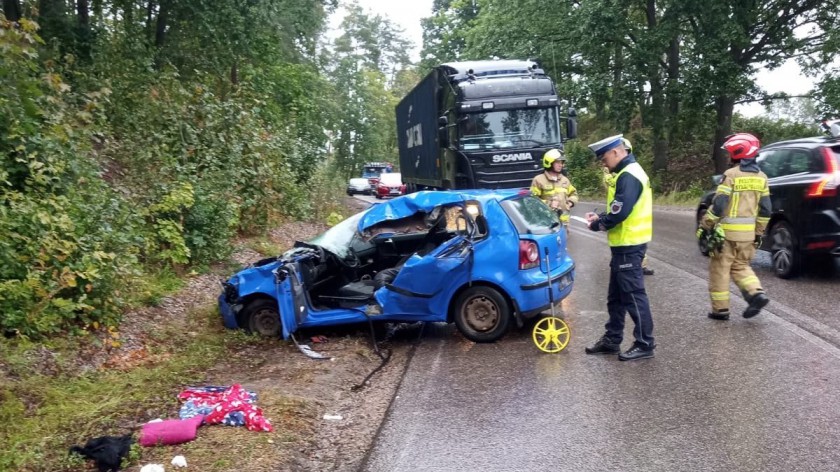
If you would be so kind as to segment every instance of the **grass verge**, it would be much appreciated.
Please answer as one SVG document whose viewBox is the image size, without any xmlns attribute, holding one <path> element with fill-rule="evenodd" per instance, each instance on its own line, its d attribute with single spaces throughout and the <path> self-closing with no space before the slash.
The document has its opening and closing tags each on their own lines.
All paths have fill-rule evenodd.
<svg viewBox="0 0 840 472">
<path fill-rule="evenodd" d="M 48 347 L 22 341 L 6 342 L 0 345 L 0 357 L 6 362 L 0 371 L 0 443 L 5 446 L 0 451 L 0 471 L 60 471 L 79 470 L 80 460 L 67 454 L 68 447 L 98 436 L 127 434 L 149 419 L 174 417 L 178 408 L 176 395 L 184 386 L 204 382 L 206 370 L 248 342 L 250 338 L 239 332 L 227 332 L 220 326 L 215 307 L 206 307 L 189 313 L 187 323 L 191 331 L 175 326 L 159 326 L 155 338 L 165 340 L 151 344 L 140 357 L 133 357 L 129 363 L 91 372 L 72 372 L 73 355 L 84 340 L 59 341 Z M 245 437 L 256 441 L 255 432 Z"/>
</svg>

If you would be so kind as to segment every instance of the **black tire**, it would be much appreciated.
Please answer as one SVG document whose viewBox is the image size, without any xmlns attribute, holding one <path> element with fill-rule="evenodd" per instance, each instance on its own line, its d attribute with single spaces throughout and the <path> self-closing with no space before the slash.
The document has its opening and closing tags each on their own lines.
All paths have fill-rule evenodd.
<svg viewBox="0 0 840 472">
<path fill-rule="evenodd" d="M 348 192 L 346 192 L 348 196 L 353 196 L 354 194 L 355 193 L 349 190 L 346 191 Z"/>
<path fill-rule="evenodd" d="M 700 228 L 700 224 L 708 210 L 705 206 L 698 209 L 696 221 L 696 226 L 695 230 Z M 698 238 L 698 248 L 700 252 L 703 256 L 709 257 L 709 251 Z"/>
<path fill-rule="evenodd" d="M 382 199 L 382 196 L 381 196 L 377 193 L 375 197 L 377 199 Z"/>
<path fill-rule="evenodd" d="M 781 221 L 773 225 L 769 233 L 770 243 L 774 270 L 777 277 L 784 279 L 792 278 L 798 275 L 802 266 L 802 257 L 799 251 L 797 238 L 790 224 L 785 221 Z"/>
<path fill-rule="evenodd" d="M 490 287 L 476 286 L 467 289 L 459 295 L 454 305 L 453 317 L 456 325 L 460 332 L 469 340 L 480 343 L 493 342 L 499 339 L 506 333 L 512 316 L 510 308 L 504 297 L 496 290 Z"/>
<path fill-rule="evenodd" d="M 252 301 L 245 306 L 240 313 L 240 326 L 247 332 L 265 337 L 279 337 L 282 327 L 277 301 L 262 298 Z"/>
</svg>

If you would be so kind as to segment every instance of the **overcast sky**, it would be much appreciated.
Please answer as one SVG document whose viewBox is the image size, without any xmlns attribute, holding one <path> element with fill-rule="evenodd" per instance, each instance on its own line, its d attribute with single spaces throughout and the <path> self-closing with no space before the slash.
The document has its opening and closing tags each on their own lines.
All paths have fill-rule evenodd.
<svg viewBox="0 0 840 472">
<path fill-rule="evenodd" d="M 414 47 L 409 54 L 413 62 L 417 62 L 422 44 L 422 30 L 420 22 L 421 18 L 431 16 L 432 0 L 413 0 L 409 1 L 387 0 L 357 0 L 360 6 L 366 9 L 389 19 L 395 24 L 403 29 L 406 37 L 414 43 Z M 770 93 L 785 92 L 791 95 L 800 95 L 809 91 L 813 86 L 814 80 L 800 74 L 798 65 L 794 61 L 790 61 L 774 71 L 760 70 L 756 77 L 758 84 Z M 738 106 L 737 110 L 746 115 L 751 116 L 759 114 L 763 111 L 763 106 L 756 104 Z M 341 8 L 331 20 L 331 24 L 336 30 L 344 14 Z"/>
</svg>

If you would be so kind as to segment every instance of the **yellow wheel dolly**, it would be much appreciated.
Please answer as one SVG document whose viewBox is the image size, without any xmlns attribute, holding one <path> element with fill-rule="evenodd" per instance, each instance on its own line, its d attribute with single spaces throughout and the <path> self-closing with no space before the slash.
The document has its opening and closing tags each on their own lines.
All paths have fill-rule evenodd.
<svg viewBox="0 0 840 472">
<path fill-rule="evenodd" d="M 549 250 L 546 246 L 545 251 L 546 266 L 548 274 L 548 281 L 549 299 L 551 307 L 551 316 L 543 318 L 535 324 L 532 333 L 532 339 L 536 346 L 542 351 L 548 353 L 556 353 L 562 351 L 568 343 L 570 338 L 570 331 L 568 326 L 565 321 L 555 315 L 555 310 L 553 292 L 553 288 L 551 282 L 551 273 L 549 257 Z"/>
</svg>

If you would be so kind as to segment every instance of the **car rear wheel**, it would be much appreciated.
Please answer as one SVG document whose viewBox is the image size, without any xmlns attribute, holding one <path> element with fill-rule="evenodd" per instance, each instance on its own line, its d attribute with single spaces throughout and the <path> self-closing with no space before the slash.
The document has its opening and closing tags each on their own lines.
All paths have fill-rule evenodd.
<svg viewBox="0 0 840 472">
<path fill-rule="evenodd" d="M 697 214 L 696 225 L 695 230 L 699 228 L 702 221 L 707 212 L 707 208 L 703 207 L 698 210 Z M 700 252 L 703 256 L 709 256 L 709 251 L 702 242 L 698 238 L 698 248 Z"/>
<path fill-rule="evenodd" d="M 783 279 L 795 277 L 800 272 L 802 259 L 798 249 L 796 237 L 790 225 L 786 221 L 781 221 L 773 226 L 770 232 L 770 244 L 774 269 L 777 276 Z"/>
<path fill-rule="evenodd" d="M 258 299 L 251 302 L 244 307 L 241 312 L 241 322 L 240 326 L 250 333 L 265 337 L 275 337 L 279 336 L 282 326 L 277 302 L 274 300 L 262 299 Z"/>
<path fill-rule="evenodd" d="M 468 339 L 475 342 L 492 342 L 501 338 L 508 328 L 511 316 L 511 311 L 505 298 L 494 288 L 478 286 L 469 288 L 459 295 L 455 304 L 454 321 L 460 332 Z"/>
</svg>

